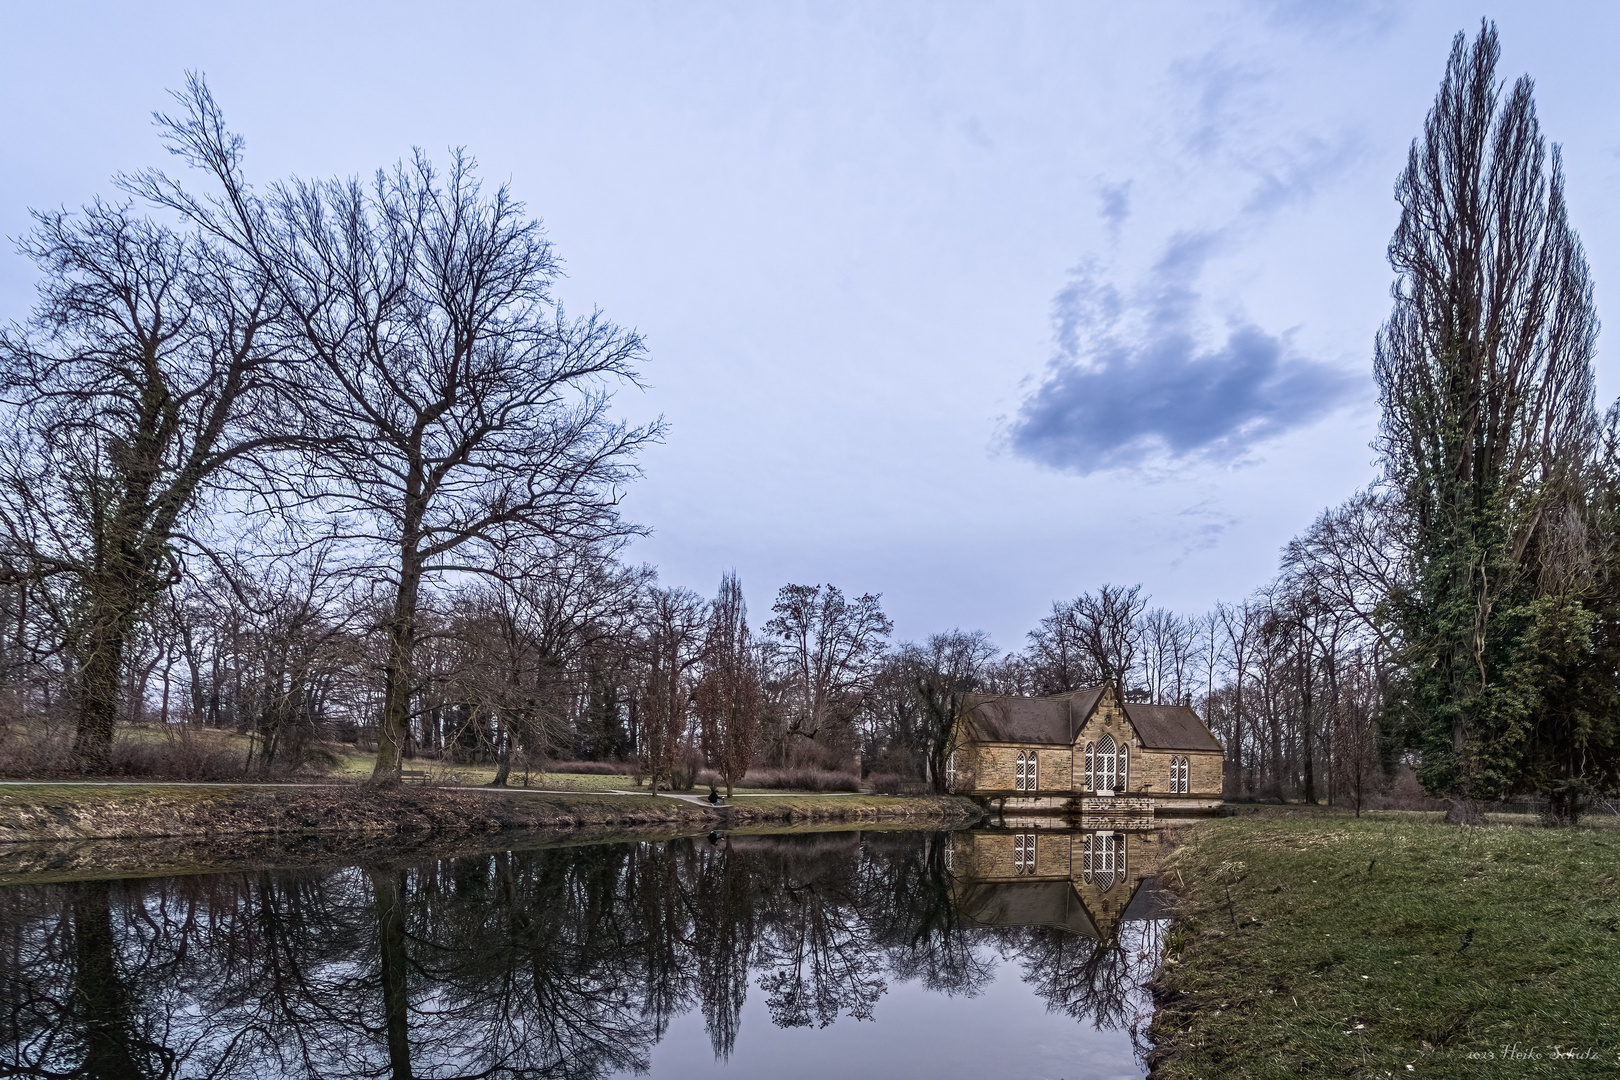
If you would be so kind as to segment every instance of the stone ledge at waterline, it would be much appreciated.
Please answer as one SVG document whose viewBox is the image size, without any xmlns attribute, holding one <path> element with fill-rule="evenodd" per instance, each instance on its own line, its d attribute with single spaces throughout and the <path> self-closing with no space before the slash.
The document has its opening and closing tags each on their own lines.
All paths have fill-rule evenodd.
<svg viewBox="0 0 1620 1080">
<path fill-rule="evenodd" d="M 573 829 L 588 826 L 630 826 L 729 827 L 755 823 L 835 821 L 855 823 L 909 821 L 965 825 L 983 816 L 978 805 L 955 796 L 793 795 L 750 797 L 744 805 L 707 806 L 692 801 L 648 795 L 545 793 L 515 789 L 402 787 L 377 791 L 357 785 L 285 785 L 89 784 L 44 783 L 0 785 L 0 844 L 95 839 L 251 835 L 306 836 L 472 835 L 520 829 Z"/>
</svg>

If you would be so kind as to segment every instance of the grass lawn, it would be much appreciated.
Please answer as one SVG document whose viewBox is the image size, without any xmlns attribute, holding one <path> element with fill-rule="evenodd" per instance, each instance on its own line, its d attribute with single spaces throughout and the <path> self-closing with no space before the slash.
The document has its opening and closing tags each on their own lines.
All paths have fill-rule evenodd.
<svg viewBox="0 0 1620 1080">
<path fill-rule="evenodd" d="M 1219 819 L 1182 827 L 1160 878 L 1183 895 L 1180 914 L 1169 936 L 1153 1033 L 1161 1056 L 1156 1076 L 1167 1078 L 1265 1077 L 1591 1077 L 1620 1075 L 1620 832 L 1609 821 L 1566 831 L 1511 824 L 1465 829 L 1394 814 L 1358 818 L 1309 813 Z"/>
</svg>

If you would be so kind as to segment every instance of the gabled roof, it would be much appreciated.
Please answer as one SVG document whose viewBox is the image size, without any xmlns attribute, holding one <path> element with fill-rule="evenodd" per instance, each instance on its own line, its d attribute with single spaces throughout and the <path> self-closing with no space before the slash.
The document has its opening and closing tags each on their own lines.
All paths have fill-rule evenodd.
<svg viewBox="0 0 1620 1080">
<path fill-rule="evenodd" d="M 1043 697 L 1027 697 L 1012 695 L 986 696 L 970 696 L 964 703 L 962 714 L 978 741 L 1069 746 L 1103 694 L 1104 685 L 1067 693 Z"/>
<path fill-rule="evenodd" d="M 1216 752 L 1222 752 L 1224 748 L 1190 707 L 1174 705 L 1153 705 L 1126 702 L 1123 707 L 1127 717 L 1137 732 L 1145 748 Z"/>
</svg>

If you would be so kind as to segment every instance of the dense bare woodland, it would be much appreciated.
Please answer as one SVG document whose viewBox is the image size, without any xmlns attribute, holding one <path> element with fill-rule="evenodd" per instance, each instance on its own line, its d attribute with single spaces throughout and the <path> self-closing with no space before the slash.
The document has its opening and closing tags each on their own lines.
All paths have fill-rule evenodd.
<svg viewBox="0 0 1620 1080">
<path fill-rule="evenodd" d="M 21 773 L 211 770 L 258 775 L 319 766 L 338 742 L 376 751 L 375 782 L 395 782 L 406 759 L 498 762 L 497 784 L 560 760 L 623 762 L 662 785 L 690 787 L 707 767 L 729 789 L 755 767 L 853 773 L 882 788 L 941 783 L 949 729 L 966 692 L 1050 694 L 1117 679 L 1130 699 L 1194 704 L 1227 746 L 1227 795 L 1362 804 L 1408 763 L 1467 817 L 1479 799 L 1541 793 L 1561 821 L 1615 788 L 1620 747 L 1620 447 L 1615 412 L 1599 421 L 1591 388 L 1596 323 L 1581 245 L 1567 222 L 1559 160 L 1538 129 L 1529 81 L 1498 85 L 1495 28 L 1458 38 L 1440 96 L 1396 190 L 1404 216 L 1391 246 L 1395 309 L 1376 343 L 1384 474 L 1286 545 L 1276 577 L 1252 595 L 1195 616 L 1154 607 L 1142 586 L 1108 586 L 1055 604 L 1018 652 L 1002 653 L 984 634 L 956 629 L 898 644 L 876 594 L 850 596 L 833 584 L 783 584 L 753 631 L 741 581 L 727 572 L 712 602 L 623 559 L 638 526 L 619 517 L 617 499 L 661 425 L 630 429 L 610 416 L 613 389 L 638 384 L 641 339 L 597 313 L 571 318 L 549 293 L 558 265 L 542 230 L 503 189 L 486 195 L 465 156 L 441 173 L 421 154 L 370 181 L 247 183 L 242 148 L 199 79 L 161 129 L 202 189 L 154 171 L 119 179 L 129 201 L 43 215 L 22 248 L 41 272 L 37 312 L 0 338 L 8 438 L 0 459 L 0 670 L 5 769 Z M 245 756 L 153 759 L 149 742 L 119 737 L 119 724 L 249 733 Z"/>
</svg>

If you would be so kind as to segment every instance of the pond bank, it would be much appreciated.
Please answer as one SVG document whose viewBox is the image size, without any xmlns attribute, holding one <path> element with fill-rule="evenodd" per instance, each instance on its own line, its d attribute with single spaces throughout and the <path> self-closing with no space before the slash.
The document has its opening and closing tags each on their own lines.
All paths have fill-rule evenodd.
<svg viewBox="0 0 1620 1080">
<path fill-rule="evenodd" d="M 0 845 L 116 839 L 201 838 L 223 845 L 245 838 L 387 839 L 391 837 L 468 836 L 520 830 L 564 830 L 661 826 L 689 830 L 775 823 L 824 822 L 868 823 L 910 821 L 955 827 L 976 821 L 982 811 L 968 800 L 947 796 L 892 797 L 875 795 L 831 796 L 785 794 L 752 798 L 716 807 L 679 799 L 633 794 L 603 794 L 405 785 L 380 791 L 349 784 L 295 786 L 41 783 L 0 785 Z"/>
<path fill-rule="evenodd" d="M 1509 825 L 1462 829 L 1391 814 L 1368 817 L 1281 814 L 1270 817 L 1229 818 L 1181 826 L 1159 880 L 1180 896 L 1155 994 L 1153 1077 L 1162 1078 L 1343 1076 L 1496 1077 L 1613 1075 L 1620 1056 L 1620 831 L 1612 826 L 1558 830 Z"/>
</svg>

